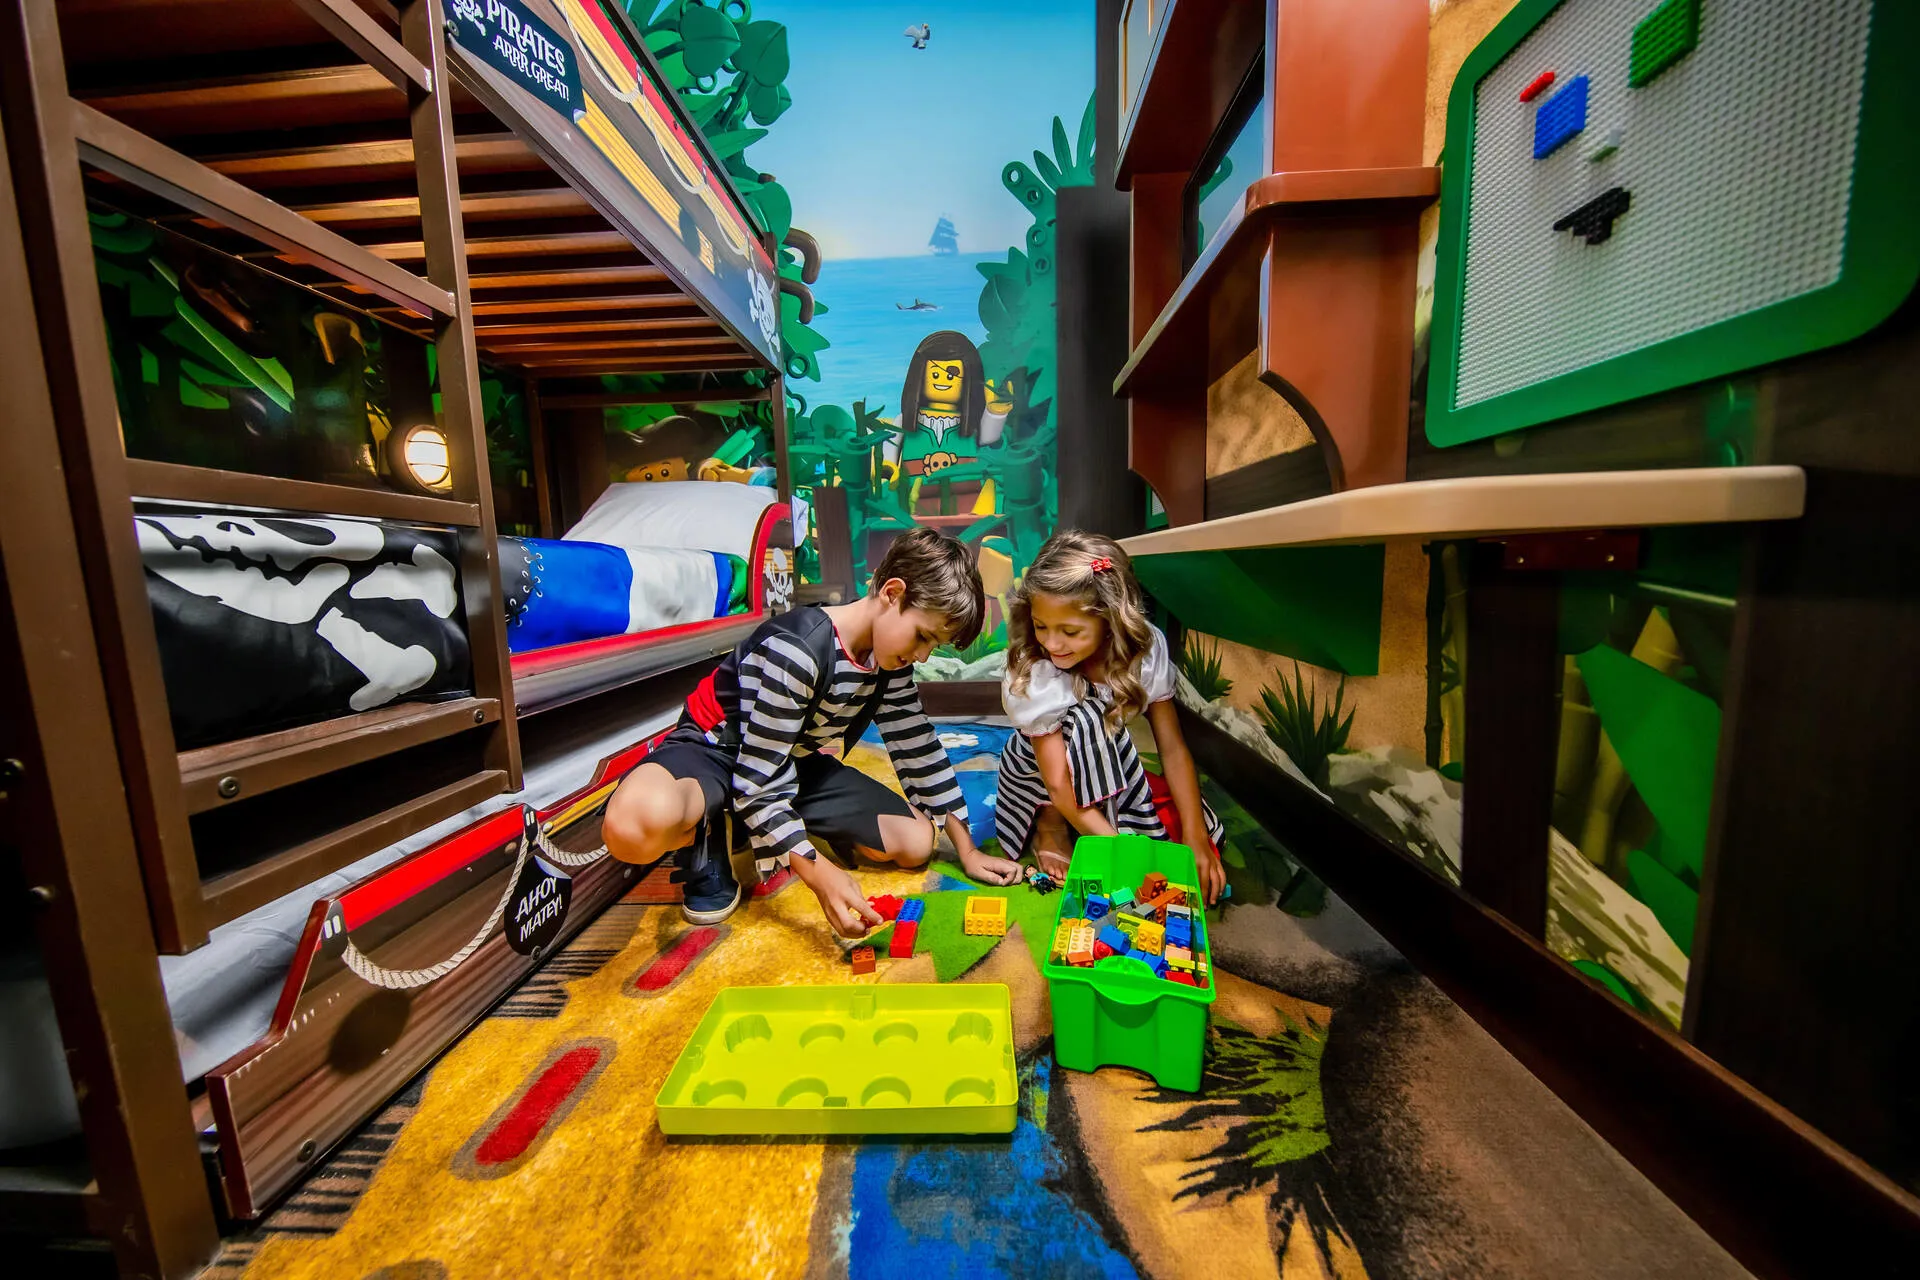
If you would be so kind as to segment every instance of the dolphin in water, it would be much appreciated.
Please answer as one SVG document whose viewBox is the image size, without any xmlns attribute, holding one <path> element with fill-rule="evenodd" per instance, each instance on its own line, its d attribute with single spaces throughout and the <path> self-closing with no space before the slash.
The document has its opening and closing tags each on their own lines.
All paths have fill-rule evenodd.
<svg viewBox="0 0 1920 1280">
<path fill-rule="evenodd" d="M 938 305 L 926 302 L 916 297 L 911 305 L 896 303 L 896 309 L 915 312 L 934 311 L 941 309 Z"/>
</svg>

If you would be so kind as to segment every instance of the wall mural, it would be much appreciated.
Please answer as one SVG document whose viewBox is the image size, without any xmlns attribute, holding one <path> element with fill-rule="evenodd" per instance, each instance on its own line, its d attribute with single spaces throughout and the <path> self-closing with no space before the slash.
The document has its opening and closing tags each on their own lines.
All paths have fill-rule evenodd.
<svg viewBox="0 0 1920 1280">
<path fill-rule="evenodd" d="M 803 580 L 821 581 L 823 558 L 850 565 L 858 586 L 893 536 L 920 523 L 940 528 L 974 546 L 991 596 L 989 629 L 973 647 L 938 653 L 922 676 L 996 679 L 1005 644 L 1003 599 L 1055 523 L 1053 193 L 1093 178 L 1092 10 L 1068 3 L 929 5 L 906 36 L 887 10 L 850 0 L 633 1 L 628 12 L 736 186 L 781 246 L 779 275 L 814 295 L 810 308 L 795 292 L 779 298 L 794 489 L 810 508 L 823 488 L 845 498 L 846 523 L 829 522 L 835 546 L 822 548 L 819 519 L 812 520 L 798 558 Z M 773 436 L 766 404 L 705 404 L 608 410 L 612 479 L 650 478 L 685 461 L 693 475 L 735 479 L 768 475 Z M 608 379 L 610 389 L 664 389 L 665 379 Z"/>
</svg>

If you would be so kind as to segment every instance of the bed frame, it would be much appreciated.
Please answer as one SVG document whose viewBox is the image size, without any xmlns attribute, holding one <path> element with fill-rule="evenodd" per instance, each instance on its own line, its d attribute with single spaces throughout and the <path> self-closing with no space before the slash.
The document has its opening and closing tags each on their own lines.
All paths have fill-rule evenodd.
<svg viewBox="0 0 1920 1280">
<path fill-rule="evenodd" d="M 0 632 L 0 840 L 20 850 L 29 903 L 82 1108 L 84 1150 L 34 1162 L 0 1160 L 0 1230 L 106 1236 L 124 1273 L 186 1277 L 210 1260 L 218 1239 L 186 1091 L 151 1068 L 176 1056 L 155 954 L 192 951 L 212 928 L 522 783 L 518 717 L 715 655 L 781 603 L 779 554 L 790 545 L 782 359 L 761 315 L 767 295 L 806 288 L 776 277 L 772 244 L 671 91 L 652 95 L 650 122 L 621 116 L 618 83 L 662 78 L 624 12 L 599 0 L 513 0 L 591 66 L 578 67 L 587 132 L 452 37 L 448 0 L 0 0 L 0 301 L 0 361 L 10 393 L 0 408 L 0 471 L 16 489 L 0 507 L 0 556 L 9 611 Z M 86 213 L 92 199 L 151 220 L 432 345 L 454 478 L 452 492 L 433 496 L 129 458 L 123 447 Z M 131 513 L 135 498 L 424 523 L 457 530 L 475 690 L 454 703 L 399 706 L 184 753 L 175 748 Z M 539 406 L 595 397 L 601 374 L 661 373 L 686 401 L 768 399 L 773 412 L 781 500 L 758 529 L 753 614 L 510 659 L 495 572 L 495 520 L 479 394 L 480 361 L 526 379 L 543 533 L 551 533 L 554 465 Z M 221 1187 L 233 1212 L 255 1212 L 294 1175 L 265 1129 L 280 1115 L 265 1081 L 322 1037 L 293 1034 L 288 1005 L 272 1052 L 220 1069 Z M 498 863 L 516 805 L 466 835 L 464 863 L 443 845 L 402 865 L 448 859 L 449 873 L 359 921 L 380 956 L 468 918 L 447 887 Z M 431 992 L 461 992 L 405 1050 L 417 1068 L 537 961 L 485 946 Z M 323 1146 L 397 1083 L 384 1066 L 301 1106 L 296 1127 Z M 619 874 L 596 865 L 576 877 L 569 928 L 610 897 Z M 393 412 L 432 418 L 432 387 L 394 385 Z M 683 237 L 674 202 L 700 234 Z"/>
</svg>

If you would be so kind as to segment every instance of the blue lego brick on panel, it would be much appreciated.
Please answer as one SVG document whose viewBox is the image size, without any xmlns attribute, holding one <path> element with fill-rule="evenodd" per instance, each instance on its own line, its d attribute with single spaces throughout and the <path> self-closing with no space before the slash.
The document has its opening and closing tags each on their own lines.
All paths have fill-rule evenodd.
<svg viewBox="0 0 1920 1280">
<path fill-rule="evenodd" d="M 911 898 L 904 903 L 897 919 L 901 922 L 917 922 L 923 919 L 925 912 L 925 901 L 917 898 Z"/>
<path fill-rule="evenodd" d="M 1535 159 L 1545 158 L 1586 127 L 1589 79 L 1582 75 L 1574 78 L 1538 108 L 1535 117 L 1533 155 Z"/>
</svg>

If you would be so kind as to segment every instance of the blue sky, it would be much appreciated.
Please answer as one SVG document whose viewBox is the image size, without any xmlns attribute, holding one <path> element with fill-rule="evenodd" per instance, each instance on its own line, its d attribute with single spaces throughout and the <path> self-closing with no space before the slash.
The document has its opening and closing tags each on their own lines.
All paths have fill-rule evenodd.
<svg viewBox="0 0 1920 1280">
<path fill-rule="evenodd" d="M 890 0 L 759 0 L 752 16 L 787 24 L 793 63 L 787 83 L 795 104 L 747 154 L 760 170 L 774 174 L 794 198 L 795 224 L 816 235 L 828 259 L 924 255 L 936 218 L 946 213 L 958 226 L 961 252 L 1000 252 L 1023 241 L 1031 217 L 1000 185 L 1001 168 L 1038 148 L 1051 153 L 1051 121 L 1060 115 L 1073 138 L 1094 84 L 1094 5 L 1091 0 L 970 0 L 950 4 Z M 922 21 L 933 27 L 928 49 L 915 51 L 901 32 Z"/>
</svg>

